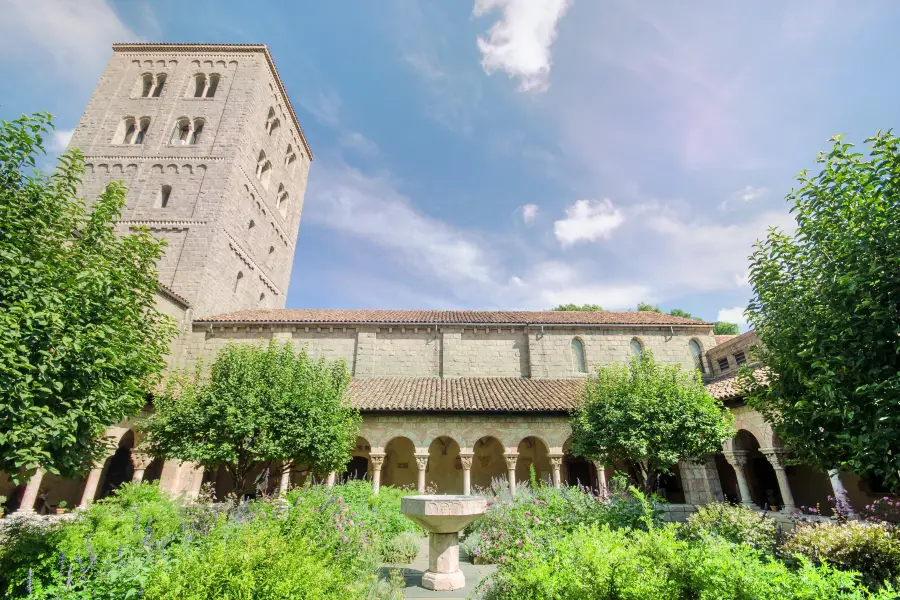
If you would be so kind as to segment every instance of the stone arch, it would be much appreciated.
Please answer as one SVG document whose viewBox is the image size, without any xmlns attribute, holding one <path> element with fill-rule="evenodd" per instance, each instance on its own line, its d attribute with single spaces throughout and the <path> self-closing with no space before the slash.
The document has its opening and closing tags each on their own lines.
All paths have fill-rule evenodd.
<svg viewBox="0 0 900 600">
<path fill-rule="evenodd" d="M 417 467 L 415 459 L 416 447 L 412 439 L 405 436 L 395 436 L 385 444 L 385 458 L 382 469 L 382 480 L 384 485 L 407 488 L 415 488 L 417 481 Z"/>
<path fill-rule="evenodd" d="M 705 351 L 702 342 L 697 338 L 695 337 L 690 339 L 688 343 L 690 352 L 692 357 L 695 369 L 699 369 L 702 374 L 706 374 L 708 371 L 705 364 Z"/>
<path fill-rule="evenodd" d="M 572 486 L 582 486 L 597 489 L 599 485 L 599 475 L 595 464 L 586 458 L 575 454 L 572 448 L 571 436 L 562 444 L 563 457 L 561 467 L 561 483 Z M 615 469 L 612 465 L 604 465 L 604 475 L 605 481 L 609 481 L 609 477 Z"/>
<path fill-rule="evenodd" d="M 370 461 L 371 445 L 364 437 L 357 437 L 356 442 L 352 451 L 352 457 L 343 474 L 344 479 L 355 480 L 369 479 L 371 475 L 371 465 Z"/>
<path fill-rule="evenodd" d="M 101 477 L 98 496 L 101 499 L 110 495 L 123 484 L 132 481 L 134 469 L 131 455 L 137 441 L 134 430 L 129 429 L 122 432 L 117 432 L 109 437 L 117 443 L 117 447 L 114 453 L 105 460 Z"/>
<path fill-rule="evenodd" d="M 435 489 L 437 494 L 463 494 L 463 474 L 460 456 L 460 447 L 457 441 L 451 437 L 442 435 L 434 439 L 429 446 L 428 452 L 429 456 L 426 471 L 426 487 Z"/>
<path fill-rule="evenodd" d="M 633 336 L 629 343 L 631 355 L 633 357 L 639 356 L 643 353 L 646 348 L 646 344 L 643 339 L 638 336 Z"/>
<path fill-rule="evenodd" d="M 473 443 L 472 447 L 474 455 L 471 472 L 471 484 L 473 491 L 479 489 L 489 489 L 495 479 L 505 480 L 507 476 L 507 468 L 504 456 L 505 448 L 502 441 L 494 435 L 485 435 Z"/>
<path fill-rule="evenodd" d="M 160 164 L 153 164 L 151 168 L 151 173 L 156 174 L 161 174 L 163 171 L 163 166 Z"/>
<path fill-rule="evenodd" d="M 759 437 L 747 429 L 739 429 L 732 441 L 733 451 L 746 456 L 747 460 L 745 472 L 752 502 L 758 506 L 773 505 L 781 506 L 783 502 L 774 469 L 768 460 L 760 451 L 761 446 Z"/>
<path fill-rule="evenodd" d="M 531 467 L 534 466 L 536 480 L 547 484 L 552 485 L 552 469 L 549 458 L 549 445 L 540 436 L 530 435 L 521 440 L 517 448 L 516 477 L 516 483 L 529 483 Z"/>
<path fill-rule="evenodd" d="M 148 483 L 157 483 L 162 477 L 163 470 L 165 466 L 165 458 L 156 458 L 151 461 L 144 474 L 142 481 Z"/>
</svg>

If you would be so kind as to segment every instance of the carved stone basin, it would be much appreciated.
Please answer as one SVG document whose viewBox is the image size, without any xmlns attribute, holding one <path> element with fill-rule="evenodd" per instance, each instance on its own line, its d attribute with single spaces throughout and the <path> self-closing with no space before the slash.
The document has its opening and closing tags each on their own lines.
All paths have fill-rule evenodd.
<svg viewBox="0 0 900 600">
<path fill-rule="evenodd" d="M 443 591 L 461 589 L 465 584 L 465 576 L 459 568 L 459 532 L 484 514 L 486 509 L 486 501 L 483 497 L 455 495 L 422 495 L 402 497 L 401 502 L 401 512 L 429 532 L 429 569 L 423 574 L 422 585 L 427 589 Z"/>
</svg>

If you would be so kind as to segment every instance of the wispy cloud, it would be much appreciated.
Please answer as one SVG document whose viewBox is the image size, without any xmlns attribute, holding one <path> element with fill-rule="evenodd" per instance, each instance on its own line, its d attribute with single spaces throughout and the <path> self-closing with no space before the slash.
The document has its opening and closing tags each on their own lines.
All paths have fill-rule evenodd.
<svg viewBox="0 0 900 600">
<path fill-rule="evenodd" d="M 608 237 L 610 233 L 623 224 L 624 218 L 623 214 L 615 208 L 609 199 L 602 200 L 579 200 L 566 209 L 566 218 L 554 222 L 554 234 L 563 248 L 579 242 L 589 242 Z"/>
<path fill-rule="evenodd" d="M 740 203 L 747 203 L 756 201 L 768 195 L 769 189 L 765 187 L 760 187 L 749 185 L 733 193 L 725 200 L 720 204 L 719 209 L 725 211 L 730 210 Z"/>
<path fill-rule="evenodd" d="M 478 38 L 477 43 L 482 56 L 482 66 L 488 74 L 498 70 L 504 71 L 512 78 L 518 78 L 521 92 L 539 92 L 548 89 L 551 66 L 551 47 L 557 35 L 557 25 L 569 6 L 569 0 L 475 0 L 474 15 L 479 17 L 495 10 L 502 10 L 502 18 L 491 27 L 486 38 Z"/>
<path fill-rule="evenodd" d="M 48 151 L 56 153 L 60 153 L 65 151 L 74 133 L 74 129 L 59 129 L 54 131 L 51 141 L 48 148 Z"/>
<path fill-rule="evenodd" d="M 539 206 L 535 204 L 527 204 L 521 207 L 522 215 L 524 223 L 529 225 L 534 222 L 539 212 Z"/>
<path fill-rule="evenodd" d="M 740 326 L 747 326 L 747 319 L 745 313 L 745 307 L 736 306 L 731 308 L 724 308 L 719 310 L 717 316 L 717 321 L 721 321 L 738 324 Z"/>
</svg>

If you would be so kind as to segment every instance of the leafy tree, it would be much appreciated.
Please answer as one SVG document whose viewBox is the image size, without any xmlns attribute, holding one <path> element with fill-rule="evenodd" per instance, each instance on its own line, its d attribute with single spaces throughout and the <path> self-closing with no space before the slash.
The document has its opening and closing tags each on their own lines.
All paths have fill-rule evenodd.
<svg viewBox="0 0 900 600">
<path fill-rule="evenodd" d="M 287 462 L 318 472 L 340 470 L 349 462 L 360 422 L 359 413 L 345 402 L 344 397 L 350 378 L 343 362 L 326 363 L 324 359 L 310 360 L 304 348 L 298 351 L 289 343 L 280 346 L 271 342 L 266 346 L 230 344 L 221 350 L 212 364 L 208 376 L 200 365 L 191 373 L 172 373 L 164 390 L 154 401 L 155 411 L 141 424 L 147 450 L 154 456 L 195 462 L 210 470 L 223 465 L 232 477 L 238 492 L 248 491 L 248 474 L 258 463 Z"/>
<path fill-rule="evenodd" d="M 575 311 L 596 312 L 603 311 L 602 307 L 596 304 L 586 304 L 580 305 L 571 303 L 569 304 L 561 304 L 550 310 L 553 311 Z"/>
<path fill-rule="evenodd" d="M 157 286 L 156 264 L 165 246 L 144 228 L 117 237 L 114 225 L 125 202 L 125 189 L 120 182 L 110 183 L 91 207 L 76 194 L 83 170 L 83 156 L 75 150 L 64 154 L 52 175 L 32 170 L 43 151 L 43 138 L 53 128 L 50 114 L 40 113 L 0 124 L 0 416 L 0 468 L 17 481 L 28 480 L 36 467 L 65 476 L 75 476 L 107 452 L 103 435 L 110 424 L 137 414 L 145 404 L 147 393 L 165 365 L 164 356 L 176 330 L 171 320 L 154 309 Z"/>
<path fill-rule="evenodd" d="M 668 314 L 672 316 L 681 317 L 691 319 L 698 319 L 691 314 L 681 309 L 676 308 L 671 310 Z"/>
<path fill-rule="evenodd" d="M 739 328 L 738 324 L 734 323 L 730 323 L 722 321 L 718 321 L 714 323 L 713 333 L 716 335 L 735 335 L 739 333 Z"/>
<path fill-rule="evenodd" d="M 765 381 L 757 381 L 751 372 L 742 376 L 749 404 L 762 412 L 781 438 L 803 461 L 824 469 L 842 468 L 882 478 L 894 491 L 900 489 L 900 226 L 900 141 L 889 132 L 881 132 L 865 141 L 871 145 L 868 156 L 854 151 L 852 145 L 835 136 L 832 150 L 817 157 L 823 169 L 813 177 L 803 170 L 797 178 L 802 187 L 788 195 L 798 226 L 792 235 L 771 228 L 766 239 L 758 243 L 751 258 L 750 279 L 754 295 L 746 314 L 763 342 L 757 356 L 768 372 Z"/>
<path fill-rule="evenodd" d="M 611 364 L 599 367 L 596 377 L 589 379 L 582 394 L 582 406 L 571 415 L 572 445 L 575 453 L 610 465 L 619 462 L 626 464 L 631 476 L 647 494 L 652 492 L 660 474 L 670 473 L 679 460 L 688 460 L 721 450 L 722 443 L 734 434 L 733 418 L 720 402 L 708 394 L 697 371 L 685 372 L 678 366 L 662 366 L 655 361 L 650 351 L 645 351 L 641 357 L 634 357 L 629 365 Z"/>
<path fill-rule="evenodd" d="M 660 313 L 664 312 L 656 305 L 653 305 L 643 302 L 639 302 L 637 306 L 637 311 L 652 312 Z"/>
</svg>

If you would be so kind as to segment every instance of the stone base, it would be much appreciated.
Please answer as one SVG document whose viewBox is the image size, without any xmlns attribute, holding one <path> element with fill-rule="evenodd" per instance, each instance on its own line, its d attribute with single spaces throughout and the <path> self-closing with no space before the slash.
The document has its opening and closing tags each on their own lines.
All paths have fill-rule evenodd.
<svg viewBox="0 0 900 600">
<path fill-rule="evenodd" d="M 465 586 L 465 577 L 461 569 L 451 573 L 438 573 L 429 570 L 424 572 L 421 584 L 423 588 L 435 591 L 451 591 L 460 589 Z"/>
</svg>

